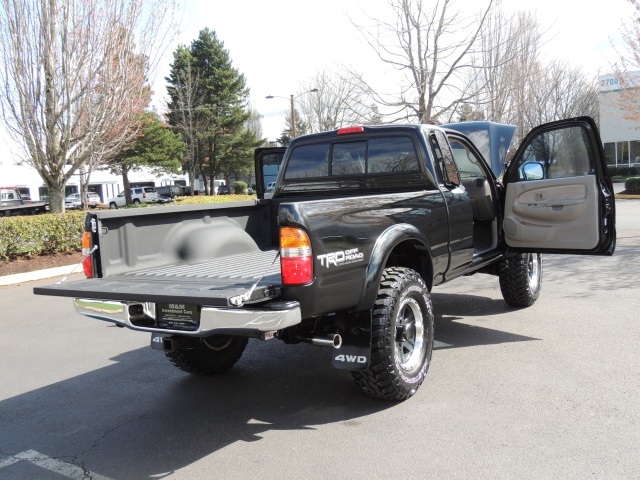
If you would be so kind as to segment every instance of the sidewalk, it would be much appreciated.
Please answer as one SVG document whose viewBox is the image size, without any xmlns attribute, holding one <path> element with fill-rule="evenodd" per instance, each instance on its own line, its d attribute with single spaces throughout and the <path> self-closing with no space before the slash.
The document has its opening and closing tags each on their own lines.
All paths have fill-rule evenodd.
<svg viewBox="0 0 640 480">
<path fill-rule="evenodd" d="M 57 277 L 62 277 L 71 274 L 75 269 L 75 273 L 82 272 L 82 267 L 77 263 L 72 265 L 52 268 L 29 272 L 3 276 L 0 277 L 0 286 L 19 284 L 31 281 Z"/>
</svg>

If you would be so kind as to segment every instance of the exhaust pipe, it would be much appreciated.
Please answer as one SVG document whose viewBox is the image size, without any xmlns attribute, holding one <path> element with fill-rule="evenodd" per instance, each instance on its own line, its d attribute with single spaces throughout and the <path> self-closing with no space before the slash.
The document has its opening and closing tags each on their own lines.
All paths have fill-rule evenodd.
<svg viewBox="0 0 640 480">
<path fill-rule="evenodd" d="M 341 335 L 337 334 L 330 334 L 323 337 L 317 336 L 311 337 L 307 337 L 297 336 L 296 339 L 303 342 L 310 343 L 314 345 L 328 347 L 332 347 L 336 349 L 340 348 L 342 344 L 342 339 Z"/>
</svg>

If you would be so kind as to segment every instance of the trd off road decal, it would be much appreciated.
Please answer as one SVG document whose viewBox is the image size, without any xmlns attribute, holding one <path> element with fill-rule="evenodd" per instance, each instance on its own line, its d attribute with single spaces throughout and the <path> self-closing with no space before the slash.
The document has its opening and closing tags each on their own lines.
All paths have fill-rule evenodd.
<svg viewBox="0 0 640 480">
<path fill-rule="evenodd" d="M 317 258 L 323 267 L 329 268 L 360 262 L 364 260 L 364 254 L 360 252 L 358 248 L 333 252 L 325 254 L 317 255 Z"/>
</svg>

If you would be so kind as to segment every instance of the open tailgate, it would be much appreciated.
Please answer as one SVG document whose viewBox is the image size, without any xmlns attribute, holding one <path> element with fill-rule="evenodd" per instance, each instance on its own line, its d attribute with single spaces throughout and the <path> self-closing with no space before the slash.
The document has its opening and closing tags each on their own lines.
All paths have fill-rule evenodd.
<svg viewBox="0 0 640 480">
<path fill-rule="evenodd" d="M 34 294 L 68 297 L 162 303 L 172 303 L 179 302 L 218 307 L 237 306 L 239 297 L 244 296 L 242 303 L 253 303 L 273 299 L 279 296 L 282 283 L 279 265 L 277 261 L 278 250 L 274 249 L 216 259 L 212 261 L 188 265 L 169 265 L 134 271 L 112 277 L 91 279 L 34 288 Z"/>
</svg>

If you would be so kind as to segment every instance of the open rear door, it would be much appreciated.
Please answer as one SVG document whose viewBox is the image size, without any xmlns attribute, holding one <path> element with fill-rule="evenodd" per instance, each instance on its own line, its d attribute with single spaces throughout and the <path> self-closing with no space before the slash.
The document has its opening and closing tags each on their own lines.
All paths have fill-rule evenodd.
<svg viewBox="0 0 640 480">
<path fill-rule="evenodd" d="M 529 133 L 518 150 L 504 177 L 506 189 L 503 228 L 505 241 L 510 250 L 547 253 L 558 253 L 612 255 L 615 248 L 615 210 L 613 186 L 607 172 L 601 140 L 594 121 L 588 116 L 563 120 L 539 126 Z"/>
</svg>

